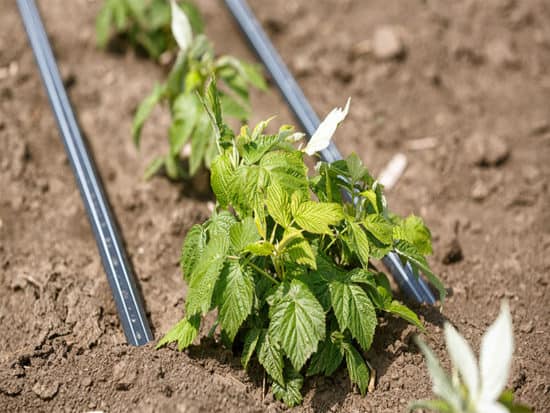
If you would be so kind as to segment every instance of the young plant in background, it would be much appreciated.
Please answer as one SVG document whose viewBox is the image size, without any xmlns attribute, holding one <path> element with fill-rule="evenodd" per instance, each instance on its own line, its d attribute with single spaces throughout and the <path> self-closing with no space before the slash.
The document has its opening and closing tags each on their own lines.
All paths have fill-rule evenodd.
<svg viewBox="0 0 550 413">
<path fill-rule="evenodd" d="M 217 150 L 214 132 L 208 116 L 200 100 L 207 80 L 213 77 L 220 79 L 223 89 L 219 91 L 221 104 L 225 114 L 242 122 L 246 121 L 249 115 L 249 88 L 254 86 L 262 90 L 266 88 L 264 79 L 257 67 L 230 56 L 215 57 L 212 46 L 204 35 L 200 34 L 193 36 L 192 27 L 184 12 L 172 0 L 172 31 L 180 50 L 178 56 L 166 82 L 156 86 L 150 95 L 140 104 L 134 119 L 132 133 L 135 144 L 139 147 L 142 127 L 154 107 L 159 103 L 166 102 L 170 109 L 172 120 L 168 133 L 169 143 L 169 151 L 166 155 L 153 159 L 145 173 L 146 179 L 163 168 L 170 179 L 178 180 L 194 175 L 202 165 L 209 168 Z M 181 153 L 190 139 L 190 151 L 187 168 Z"/>
<path fill-rule="evenodd" d="M 264 369 L 271 381 L 274 396 L 292 407 L 302 401 L 301 388 L 305 377 L 318 374 L 331 375 L 345 362 L 352 383 L 365 395 L 371 374 L 363 355 L 372 345 L 379 316 L 386 313 L 396 315 L 421 328 L 422 324 L 415 313 L 393 298 L 386 275 L 376 270 L 371 261 L 394 249 L 414 266 L 419 266 L 441 285 L 426 263 L 424 254 L 431 252 L 430 233 L 419 218 L 413 216 L 403 219 L 388 213 L 381 186 L 372 177 L 356 155 L 333 163 L 320 162 L 310 177 L 303 153 L 313 153 L 327 146 L 339 122 L 343 120 L 348 110 L 334 109 L 303 151 L 293 146 L 304 134 L 295 133 L 291 126 L 282 126 L 276 134 L 264 134 L 268 121 L 262 122 L 252 130 L 245 126 L 235 135 L 222 121 L 222 110 L 216 87 L 212 83 L 205 98 L 213 124 L 218 152 L 211 165 L 211 185 L 217 201 L 216 210 L 207 222 L 193 227 L 187 234 L 182 252 L 181 265 L 188 288 L 185 307 L 186 315 L 159 343 L 158 347 L 176 341 L 180 350 L 190 346 L 198 334 L 202 316 L 215 309 L 223 340 L 227 345 L 242 349 L 242 364 L 246 368 L 254 358 Z"/>
<path fill-rule="evenodd" d="M 445 338 L 452 365 L 452 377 L 448 376 L 429 347 L 419 338 L 417 342 L 426 359 L 426 363 L 433 383 L 433 393 L 440 398 L 433 400 L 425 400 L 414 402 L 409 410 L 426 409 L 443 413 L 530 413 L 530 408 L 513 402 L 513 393 L 505 390 L 513 352 L 513 336 L 511 315 L 507 304 L 503 304 L 498 318 L 489 328 L 483 337 L 481 347 L 479 365 L 469 344 L 449 323 L 445 323 Z"/>
<path fill-rule="evenodd" d="M 170 4 L 165 0 L 105 0 L 96 20 L 96 31 L 97 43 L 101 48 L 105 48 L 111 40 L 117 37 L 144 51 L 154 60 L 158 60 L 162 54 L 168 51 L 177 51 L 178 46 L 172 35 L 170 27 L 171 19 Z M 188 16 L 194 32 L 198 33 L 202 32 L 203 22 L 196 8 L 190 2 L 178 2 Z"/>
</svg>

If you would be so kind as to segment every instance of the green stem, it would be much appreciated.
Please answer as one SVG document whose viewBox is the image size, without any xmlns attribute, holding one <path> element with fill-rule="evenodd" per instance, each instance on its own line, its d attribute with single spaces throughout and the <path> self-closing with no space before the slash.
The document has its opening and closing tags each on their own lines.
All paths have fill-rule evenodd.
<svg viewBox="0 0 550 413">
<path fill-rule="evenodd" d="M 258 272 L 263 275 L 274 283 L 276 284 L 280 284 L 280 282 L 274 278 L 268 273 L 264 270 L 254 264 L 254 263 L 251 262 L 248 264 Z"/>
</svg>

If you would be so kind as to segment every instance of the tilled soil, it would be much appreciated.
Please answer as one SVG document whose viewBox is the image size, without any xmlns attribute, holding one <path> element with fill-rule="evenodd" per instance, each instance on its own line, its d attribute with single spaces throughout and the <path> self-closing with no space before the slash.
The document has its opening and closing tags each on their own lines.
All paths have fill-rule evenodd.
<svg viewBox="0 0 550 413">
<path fill-rule="evenodd" d="M 550 219 L 548 178 L 550 173 L 550 4 L 544 0 L 517 1 L 499 0 L 450 2 L 381 0 L 255 1 L 250 2 L 318 112 L 323 114 L 352 96 L 351 113 L 335 138 L 344 154 L 356 151 L 376 175 L 397 151 L 406 154 L 409 164 L 397 186 L 388 195 L 390 206 L 399 213 L 423 215 L 433 232 L 435 253 L 430 262 L 449 288 L 450 296 L 442 309 L 415 306 L 427 325 L 427 340 L 442 358 L 445 354 L 441 325 L 447 318 L 477 347 L 483 332 L 496 316 L 502 298 L 510 301 L 515 329 L 516 352 L 509 384 L 519 398 L 540 412 L 550 411 L 549 321 Z M 278 411 L 286 409 L 265 392 L 262 376 L 253 367 L 250 376 L 240 368 L 238 357 L 210 338 L 182 353 L 169 349 L 127 347 L 85 213 L 13 0 L 0 0 L 0 406 L 2 411 Z M 187 229 L 207 218 L 209 195 L 201 190 L 201 182 L 176 184 L 159 177 L 145 183 L 141 178 L 146 162 L 163 149 L 168 116 L 160 108 L 145 128 L 141 152 L 136 152 L 129 135 L 132 114 L 141 98 L 164 76 L 163 69 L 129 51 L 115 56 L 95 49 L 93 21 L 101 2 L 90 0 L 47 0 L 39 3 L 68 89 L 100 171 L 142 289 L 149 317 L 157 339 L 182 315 L 185 287 L 178 269 L 179 248 Z M 423 359 L 411 341 L 416 329 L 392 318 L 381 325 L 368 359 L 377 372 L 376 388 L 364 398 L 354 392 L 342 370 L 333 377 L 306 380 L 304 404 L 296 411 L 402 412 L 409 401 L 430 396 L 430 385 Z M 222 2 L 198 1 L 218 51 L 253 58 Z M 254 122 L 277 113 L 279 123 L 294 122 L 275 89 L 267 94 L 254 93 Z"/>
</svg>

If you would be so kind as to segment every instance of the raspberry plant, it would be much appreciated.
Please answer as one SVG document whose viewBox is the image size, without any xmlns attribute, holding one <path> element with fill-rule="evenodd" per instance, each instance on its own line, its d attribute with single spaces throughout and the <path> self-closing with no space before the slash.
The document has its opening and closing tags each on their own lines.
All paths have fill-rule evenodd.
<svg viewBox="0 0 550 413">
<path fill-rule="evenodd" d="M 222 108 L 226 115 L 241 122 L 246 121 L 249 115 L 249 90 L 252 85 L 262 90 L 266 89 L 265 80 L 256 66 L 229 56 L 216 57 L 212 45 L 204 35 L 199 34 L 193 38 L 191 26 L 187 17 L 172 0 L 172 30 L 180 48 L 179 54 L 165 83 L 156 86 L 150 95 L 143 100 L 135 115 L 132 130 L 134 142 L 139 148 L 142 127 L 154 107 L 160 103 L 167 103 L 170 109 L 172 120 L 168 133 L 169 151 L 166 155 L 155 158 L 150 164 L 145 173 L 146 179 L 163 168 L 170 179 L 176 180 L 186 178 L 195 174 L 202 165 L 209 167 L 217 152 L 217 148 L 210 120 L 202 104 L 200 95 L 205 89 L 207 79 L 215 77 L 221 80 L 222 89 L 218 91 Z M 182 152 L 189 139 L 191 148 L 187 168 L 182 155 Z"/>
<path fill-rule="evenodd" d="M 105 0 L 96 20 L 96 32 L 97 44 L 104 49 L 112 38 L 117 37 L 144 51 L 154 60 L 158 60 L 164 52 L 177 50 L 177 44 L 172 35 L 170 27 L 171 18 L 170 5 L 166 0 Z M 179 2 L 180 7 L 184 9 L 189 19 L 194 31 L 198 33 L 202 32 L 203 24 L 201 17 L 196 8 L 190 2 Z"/>
<path fill-rule="evenodd" d="M 369 369 L 363 355 L 372 345 L 379 315 L 390 314 L 399 316 L 422 329 L 422 324 L 415 313 L 392 297 L 390 286 L 385 274 L 376 270 L 371 261 L 394 250 L 417 271 L 421 270 L 444 292 L 443 287 L 426 262 L 425 255 L 431 252 L 430 232 L 418 217 L 401 218 L 388 212 L 381 187 L 355 155 L 333 163 L 319 162 L 310 177 L 304 159 L 304 151 L 295 148 L 294 143 L 303 134 L 295 134 L 291 126 L 282 126 L 276 134 L 265 134 L 268 121 L 259 123 L 252 131 L 245 125 L 236 135 L 222 122 L 222 111 L 216 87 L 212 84 L 206 97 L 205 107 L 212 120 L 218 152 L 211 165 L 211 185 L 217 201 L 216 209 L 209 221 L 194 226 L 187 234 L 182 251 L 181 262 L 184 278 L 189 287 L 185 306 L 186 316 L 159 342 L 158 347 L 177 341 L 180 351 L 192 344 L 198 334 L 202 316 L 215 308 L 224 343 L 242 349 L 242 363 L 245 368 L 255 359 L 264 369 L 271 381 L 274 396 L 292 406 L 300 403 L 304 377 L 318 374 L 331 375 L 345 362 L 351 381 L 364 396 L 369 382 Z"/>
</svg>

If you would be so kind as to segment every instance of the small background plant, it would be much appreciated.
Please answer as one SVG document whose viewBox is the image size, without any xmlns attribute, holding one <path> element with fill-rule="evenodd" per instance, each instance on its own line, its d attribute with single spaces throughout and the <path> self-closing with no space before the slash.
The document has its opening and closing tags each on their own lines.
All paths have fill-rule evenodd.
<svg viewBox="0 0 550 413">
<path fill-rule="evenodd" d="M 187 234 L 182 251 L 181 264 L 185 280 L 189 285 L 185 306 L 186 316 L 159 342 L 158 347 L 175 341 L 181 351 L 197 338 L 202 316 L 215 308 L 223 342 L 242 351 L 242 363 L 245 368 L 254 360 L 264 368 L 271 382 L 274 396 L 292 406 L 300 403 L 304 377 L 318 374 L 331 375 L 345 362 L 352 383 L 365 395 L 371 373 L 362 353 L 371 348 L 379 315 L 386 313 L 397 315 L 422 329 L 422 325 L 415 312 L 393 299 L 387 276 L 375 269 L 370 260 L 382 257 L 393 249 L 416 269 L 424 272 L 445 292 L 440 282 L 430 270 L 425 258 L 431 251 L 431 235 L 419 217 L 412 216 L 403 219 L 388 212 L 381 186 L 372 177 L 356 155 L 333 163 L 320 162 L 310 177 L 304 159 L 304 151 L 295 148 L 294 142 L 302 137 L 289 126 L 282 126 L 276 134 L 264 134 L 268 121 L 262 122 L 251 131 L 246 125 L 236 135 L 222 122 L 222 106 L 213 82 L 206 95 L 207 111 L 212 120 L 218 152 L 212 162 L 211 185 L 217 201 L 216 210 L 207 222 L 194 226 Z M 329 115 L 319 135 L 326 143 L 343 117 Z M 317 137 L 313 144 L 320 147 Z"/>
<path fill-rule="evenodd" d="M 203 164 L 208 169 L 217 151 L 214 134 L 210 120 L 201 102 L 201 95 L 205 89 L 206 81 L 213 77 L 220 79 L 221 88 L 218 92 L 224 113 L 229 117 L 241 122 L 247 121 L 250 112 L 249 93 L 250 87 L 254 86 L 262 90 L 266 89 L 265 81 L 258 67 L 229 56 L 216 57 L 212 46 L 206 36 L 195 30 L 196 35 L 192 36 L 192 24 L 179 7 L 172 0 L 172 31 L 178 43 L 180 51 L 165 83 L 155 86 L 151 94 L 143 100 L 136 112 L 132 129 L 134 143 L 139 147 L 142 127 L 155 106 L 160 103 L 167 103 L 170 110 L 172 121 L 168 131 L 169 149 L 168 153 L 153 160 L 145 171 L 145 178 L 149 177 L 163 169 L 169 178 L 176 180 L 193 176 Z M 190 153 L 187 163 L 181 152 L 190 140 Z"/>
<path fill-rule="evenodd" d="M 158 60 L 162 54 L 168 51 L 177 51 L 178 46 L 172 35 L 170 26 L 171 20 L 170 3 L 165 0 L 105 0 L 96 20 L 96 30 L 97 44 L 104 49 L 112 39 L 118 38 L 144 52 L 154 60 Z M 190 2 L 178 1 L 179 6 L 183 8 L 195 32 L 201 34 L 203 27 L 202 19 L 197 9 Z"/>
<path fill-rule="evenodd" d="M 439 399 L 417 401 L 411 404 L 410 410 L 425 409 L 442 413 L 529 413 L 533 411 L 529 407 L 514 402 L 514 394 L 505 388 L 508 379 L 513 350 L 513 336 L 511 315 L 507 304 L 503 304 L 499 317 L 489 328 L 483 337 L 481 347 L 479 365 L 470 346 L 451 324 L 445 323 L 445 337 L 448 351 L 452 364 L 452 377 L 448 376 L 431 350 L 421 339 L 417 339 L 417 343 L 426 358 L 426 362 L 433 384 L 433 392 Z"/>
</svg>

